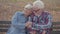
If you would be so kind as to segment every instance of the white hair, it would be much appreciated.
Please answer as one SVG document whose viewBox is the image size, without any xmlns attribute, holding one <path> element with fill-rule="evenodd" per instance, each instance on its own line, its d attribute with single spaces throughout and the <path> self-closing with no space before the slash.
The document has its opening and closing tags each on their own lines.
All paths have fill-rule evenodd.
<svg viewBox="0 0 60 34">
<path fill-rule="evenodd" d="M 33 2 L 33 6 L 35 6 L 41 9 L 45 8 L 44 7 L 44 3 L 40 0 L 36 0 L 38 1 Z"/>
<path fill-rule="evenodd" d="M 24 8 L 25 9 L 32 9 L 32 5 L 31 4 L 27 4 Z"/>
</svg>

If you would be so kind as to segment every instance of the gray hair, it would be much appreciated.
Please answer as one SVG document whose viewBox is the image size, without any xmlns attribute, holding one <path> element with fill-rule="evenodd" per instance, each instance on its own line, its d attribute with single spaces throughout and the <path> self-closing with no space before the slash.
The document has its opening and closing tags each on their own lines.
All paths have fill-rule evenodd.
<svg viewBox="0 0 60 34">
<path fill-rule="evenodd" d="M 25 9 L 32 9 L 32 5 L 31 4 L 27 4 L 24 8 Z"/>
<path fill-rule="evenodd" d="M 44 7 L 44 3 L 40 0 L 36 0 L 38 1 L 33 2 L 33 6 L 37 6 L 38 8 L 43 9 Z"/>
</svg>

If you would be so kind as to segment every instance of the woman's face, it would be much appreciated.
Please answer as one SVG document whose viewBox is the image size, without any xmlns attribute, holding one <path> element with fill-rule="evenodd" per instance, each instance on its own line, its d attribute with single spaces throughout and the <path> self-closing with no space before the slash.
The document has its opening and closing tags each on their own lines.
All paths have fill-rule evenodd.
<svg viewBox="0 0 60 34">
<path fill-rule="evenodd" d="M 37 8 L 39 7 L 33 6 L 33 11 L 37 12 L 38 11 L 41 9 Z"/>
<path fill-rule="evenodd" d="M 36 12 L 41 12 L 43 10 L 39 8 L 40 7 L 34 6 L 33 5 L 33 10 L 36 14 Z"/>
<path fill-rule="evenodd" d="M 27 15 L 31 15 L 32 14 L 32 10 L 30 9 L 24 9 L 25 14 Z"/>
</svg>

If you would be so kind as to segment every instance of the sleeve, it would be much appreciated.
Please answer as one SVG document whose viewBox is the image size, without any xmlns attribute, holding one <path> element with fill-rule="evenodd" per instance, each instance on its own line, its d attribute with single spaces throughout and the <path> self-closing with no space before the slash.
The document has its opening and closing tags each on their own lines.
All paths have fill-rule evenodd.
<svg viewBox="0 0 60 34">
<path fill-rule="evenodd" d="M 39 28 L 44 29 L 48 29 L 52 27 L 52 16 L 50 15 L 48 15 L 47 19 L 48 17 L 48 23 L 45 25 L 34 24 L 35 27 L 39 27 L 37 29 Z"/>
<path fill-rule="evenodd" d="M 22 24 L 22 19 L 21 18 L 22 18 L 20 13 L 18 12 L 17 11 L 13 17 L 12 16 L 12 20 L 11 23 L 12 21 L 12 26 L 16 28 L 19 28 L 25 27 L 25 24 Z M 19 18 L 20 15 L 20 19 Z M 23 27 L 21 27 L 21 26 L 22 26 Z"/>
<path fill-rule="evenodd" d="M 52 16 L 50 15 L 48 15 L 48 22 L 45 26 L 44 24 L 44 28 L 51 28 L 52 26 Z"/>
</svg>

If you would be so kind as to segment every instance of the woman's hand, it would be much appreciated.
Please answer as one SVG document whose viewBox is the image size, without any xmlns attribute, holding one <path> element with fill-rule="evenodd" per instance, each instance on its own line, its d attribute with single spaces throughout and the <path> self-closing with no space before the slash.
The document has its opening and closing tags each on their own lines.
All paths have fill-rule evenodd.
<svg viewBox="0 0 60 34">
<path fill-rule="evenodd" d="M 27 22 L 25 26 L 28 28 L 31 28 L 32 26 L 32 22 Z"/>
<path fill-rule="evenodd" d="M 46 34 L 46 33 L 45 29 L 42 33 L 42 34 Z"/>
<path fill-rule="evenodd" d="M 31 31 L 30 34 L 37 34 L 37 32 L 35 31 Z"/>
</svg>

